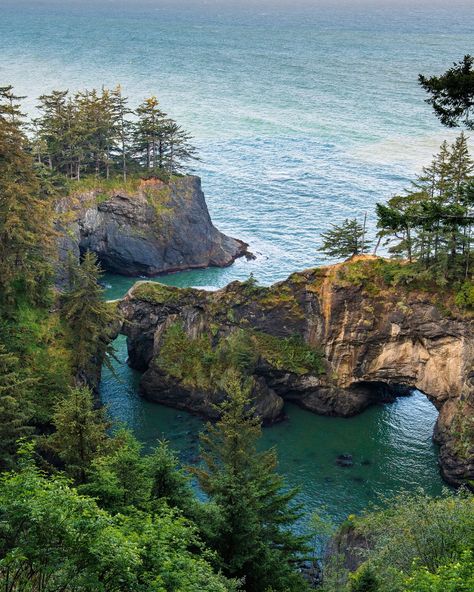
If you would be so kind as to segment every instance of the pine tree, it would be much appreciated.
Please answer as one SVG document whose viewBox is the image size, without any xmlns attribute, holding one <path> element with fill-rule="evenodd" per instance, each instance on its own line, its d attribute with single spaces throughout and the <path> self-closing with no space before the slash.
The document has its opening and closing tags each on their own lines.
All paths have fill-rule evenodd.
<svg viewBox="0 0 474 592">
<path fill-rule="evenodd" d="M 193 503 L 193 494 L 189 484 L 189 477 L 179 466 L 178 460 L 175 454 L 169 447 L 168 442 L 162 441 L 154 449 L 150 454 L 146 456 L 146 462 L 148 469 L 148 473 L 152 480 L 151 498 L 153 499 L 166 501 L 169 506 L 179 508 L 187 515 Z"/>
<path fill-rule="evenodd" d="M 113 512 L 126 512 L 133 507 L 144 509 L 150 500 L 153 481 L 149 474 L 147 460 L 142 453 L 142 446 L 129 430 L 122 429 L 115 436 L 108 446 L 107 453 L 93 460 L 87 475 L 87 482 L 81 487 L 81 491 L 97 499 L 101 506 Z"/>
<path fill-rule="evenodd" d="M 468 277 L 469 262 L 472 239 L 473 209 L 470 187 L 474 170 L 474 164 L 469 154 L 466 137 L 462 133 L 450 147 L 445 141 L 430 165 L 423 168 L 422 172 L 403 195 L 393 197 L 385 204 L 377 204 L 379 235 L 398 239 L 397 243 L 390 248 L 391 252 L 401 256 L 406 255 L 410 262 L 415 262 L 420 269 L 431 270 L 439 281 L 455 280 Z"/>
<path fill-rule="evenodd" d="M 93 396 L 89 388 L 84 387 L 80 388 L 72 388 L 68 394 L 57 404 L 52 420 L 56 432 L 47 438 L 47 446 L 54 450 L 65 465 L 66 472 L 74 478 L 80 484 L 85 481 L 86 473 L 93 459 L 97 457 L 104 447 L 107 441 L 107 431 L 109 424 L 106 420 L 103 408 L 95 408 Z"/>
<path fill-rule="evenodd" d="M 62 315 L 68 323 L 74 340 L 74 355 L 76 371 L 94 371 L 97 367 L 97 361 L 108 363 L 108 354 L 113 354 L 113 348 L 110 343 L 109 332 L 117 318 L 117 313 L 102 299 L 103 289 L 99 283 L 101 272 L 95 253 L 87 252 L 79 265 L 72 258 L 69 263 L 69 286 L 61 298 Z"/>
<path fill-rule="evenodd" d="M 466 54 L 461 62 L 456 63 L 442 75 L 429 77 L 419 74 L 419 82 L 423 89 L 430 95 L 426 102 L 432 106 L 435 113 L 443 125 L 450 127 L 457 127 L 463 123 L 467 129 L 474 129 L 474 120 L 472 116 L 474 105 L 474 57 Z"/>
<path fill-rule="evenodd" d="M 167 138 L 167 123 L 166 114 L 159 108 L 159 104 L 156 97 L 152 96 L 139 105 L 136 111 L 138 118 L 135 128 L 134 136 L 135 140 L 135 152 L 140 162 L 145 169 L 154 172 L 164 169 Z"/>
<path fill-rule="evenodd" d="M 259 453 L 257 445 L 261 432 L 260 421 L 249 406 L 250 384 L 242 387 L 240 375 L 229 374 L 224 385 L 230 397 L 221 405 L 221 415 L 216 424 L 208 426 L 208 433 L 201 436 L 203 466 L 193 469 L 203 490 L 220 510 L 221 518 L 216 528 L 217 533 L 211 543 L 221 557 L 225 572 L 232 577 L 245 578 L 245 589 L 249 592 L 271 589 L 275 591 L 300 592 L 305 589 L 304 582 L 293 567 L 307 550 L 305 539 L 292 533 L 290 528 L 300 516 L 299 508 L 293 504 L 297 490 L 284 490 L 284 479 L 276 473 L 277 458 L 274 449 Z"/>
<path fill-rule="evenodd" d="M 165 168 L 170 174 L 180 173 L 185 163 L 190 160 L 196 159 L 196 150 L 191 143 L 191 136 L 176 123 L 172 120 L 168 120 L 165 127 L 164 144 L 165 149 L 161 161 L 161 166 Z"/>
<path fill-rule="evenodd" d="M 54 218 L 49 193 L 43 191 L 40 180 L 35 171 L 33 159 L 29 151 L 29 143 L 23 129 L 23 118 L 18 101 L 22 98 L 14 95 L 12 87 L 1 87 L 0 92 L 0 281 L 0 301 L 15 304 L 19 297 L 37 303 L 45 301 L 51 274 L 50 262 L 53 255 L 53 234 L 52 223 Z"/>
<path fill-rule="evenodd" d="M 17 440 L 32 433 L 32 427 L 27 424 L 31 418 L 26 393 L 28 387 L 32 381 L 21 377 L 19 360 L 15 355 L 7 351 L 5 347 L 0 344 L 0 469 L 10 469 L 14 465 L 17 447 Z"/>
<path fill-rule="evenodd" d="M 132 113 L 128 106 L 128 99 L 123 96 L 121 87 L 117 86 L 111 93 L 111 98 L 113 114 L 115 124 L 118 143 L 116 150 L 119 156 L 121 170 L 124 182 L 127 178 L 128 156 L 129 146 L 132 128 L 132 124 L 126 117 Z"/>
<path fill-rule="evenodd" d="M 371 244 L 366 240 L 365 233 L 365 222 L 363 226 L 355 219 L 347 219 L 340 225 L 332 225 L 332 229 L 326 232 L 321 234 L 323 241 L 322 245 L 319 250 L 328 256 L 332 257 L 343 258 L 345 259 L 349 257 L 367 252 Z"/>
</svg>

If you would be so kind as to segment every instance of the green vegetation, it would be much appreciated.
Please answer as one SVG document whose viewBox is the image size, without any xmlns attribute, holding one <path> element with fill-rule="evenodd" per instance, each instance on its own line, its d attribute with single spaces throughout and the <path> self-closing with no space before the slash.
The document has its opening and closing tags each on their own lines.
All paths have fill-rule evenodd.
<svg viewBox="0 0 474 592">
<path fill-rule="evenodd" d="M 365 221 L 362 226 L 356 219 L 347 219 L 340 225 L 332 225 L 332 229 L 324 233 L 320 233 L 323 240 L 322 245 L 319 250 L 330 257 L 343 258 L 348 258 L 357 255 L 366 253 L 370 247 L 370 242 L 366 239 Z"/>
<path fill-rule="evenodd" d="M 355 543 L 350 552 L 359 559 L 360 566 L 352 575 L 341 567 L 341 562 L 334 562 L 325 575 L 327 581 L 323 588 L 325 592 L 439 592 L 443 591 L 460 592 L 471 590 L 474 583 L 474 498 L 463 491 L 459 493 L 445 493 L 441 498 L 432 498 L 420 492 L 415 495 L 403 494 L 386 502 L 383 509 L 372 509 L 359 518 L 353 517 L 342 527 L 340 535 L 350 532 Z"/>
<path fill-rule="evenodd" d="M 53 229 L 52 200 L 49 186 L 35 170 L 32 156 L 28 152 L 29 143 L 23 128 L 23 117 L 19 104 L 20 97 L 14 95 L 11 87 L 0 87 L 0 280 L 0 305 L 10 304 L 14 307 L 21 297 L 27 297 L 32 304 L 44 304 L 47 298 L 47 293 L 51 272 L 50 261 L 53 243 Z"/>
<path fill-rule="evenodd" d="M 429 77 L 419 74 L 419 82 L 423 89 L 430 95 L 426 102 L 432 106 L 435 113 L 442 123 L 448 127 L 458 127 L 461 123 L 468 129 L 474 129 L 474 121 L 472 114 L 474 107 L 474 58 L 466 54 L 461 62 L 456 63 L 442 75 Z"/>
<path fill-rule="evenodd" d="M 339 271 L 339 278 L 343 281 L 364 286 L 367 291 L 374 294 L 379 293 L 388 287 L 407 286 L 411 289 L 429 292 L 447 308 L 474 309 L 474 287 L 472 261 L 474 237 L 474 162 L 469 153 L 466 137 L 462 133 L 450 147 L 445 141 L 430 165 L 426 167 L 404 194 L 392 197 L 386 204 L 376 204 L 379 243 L 383 241 L 394 258 L 390 260 L 372 259 L 349 262 Z M 356 254 L 355 248 L 348 247 L 350 236 L 349 228 L 346 224 L 324 235 L 325 241 L 323 251 L 330 255 L 342 258 Z"/>
<path fill-rule="evenodd" d="M 62 475 L 47 475 L 36 468 L 30 445 L 22 450 L 22 461 L 18 472 L 3 474 L 0 484 L 0 582 L 3 590 L 11 592 L 56 592 L 60 590 L 67 592 L 82 590 L 86 592 L 162 592 L 229 592 L 236 589 L 234 585 L 215 572 L 210 562 L 212 556 L 204 552 L 193 525 L 170 508 L 164 507 L 155 512 L 145 512 L 133 507 L 121 514 L 112 513 L 100 508 L 94 499 L 80 494 Z"/>
<path fill-rule="evenodd" d="M 181 287 L 180 289 L 156 282 L 148 282 L 144 281 L 136 284 L 133 289 L 133 295 L 136 299 L 153 304 L 178 304 L 184 300 L 192 291 Z"/>
<path fill-rule="evenodd" d="M 182 468 L 167 443 L 161 442 L 148 454 L 128 430 L 113 430 L 92 389 L 101 365 L 111 357 L 110 337 L 118 320 L 114 307 L 104 302 L 97 259 L 87 252 L 80 263 L 70 261 L 68 286 L 61 295 L 53 290 L 51 265 L 54 255 L 54 206 L 59 192 L 92 189 L 99 200 L 117 188 L 135 192 L 141 175 L 167 180 L 195 155 L 186 133 L 161 111 L 155 98 L 146 99 L 133 114 L 119 89 L 76 93 L 57 91 L 39 98 L 39 114 L 30 139 L 18 101 L 11 87 L 0 87 L 0 470 L 0 588 L 6 592 L 296 592 L 308 589 L 299 567 L 311 550 L 307 537 L 294 534 L 303 510 L 295 502 L 296 490 L 288 489 L 276 470 L 275 450 L 259 452 L 260 423 L 252 407 L 253 376 L 260 362 L 299 375 L 324 373 L 322 355 L 296 336 L 283 338 L 247 328 L 236 307 L 255 299 L 265 310 L 285 306 L 299 320 L 303 310 L 292 288 L 260 288 L 253 277 L 229 287 L 221 302 L 209 298 L 209 312 L 217 312 L 209 331 L 191 338 L 180 323 L 172 323 L 163 334 L 158 366 L 190 387 L 226 393 L 217 422 L 202 435 L 202 464 L 190 471 Z M 368 291 L 383 295 L 394 285 L 438 292 L 449 284 L 453 307 L 474 307 L 472 272 L 473 166 L 463 135 L 450 147 L 444 144 L 440 153 L 407 193 L 378 206 L 380 237 L 387 239 L 397 260 L 357 260 L 340 267 L 336 281 L 363 284 Z M 360 568 L 349 575 L 337 557 L 326 563 L 322 592 L 466 592 L 474 587 L 474 517 L 472 496 L 463 493 L 436 499 L 405 495 L 359 518 L 350 517 L 341 531 L 361 542 Z M 464 98 L 454 104 L 449 81 L 471 81 L 471 59 L 465 59 L 464 70 L 459 65 L 447 77 L 425 82 L 435 98 L 432 104 L 448 125 L 471 125 Z M 363 229 L 353 220 L 325 235 L 327 254 L 343 257 L 365 252 L 367 245 Z M 145 282 L 135 287 L 135 296 L 152 304 L 181 305 L 193 293 Z M 459 454 L 469 454 L 473 426 L 461 411 L 452 426 L 459 436 Z M 166 192 L 150 187 L 147 197 L 164 214 Z M 191 485 L 191 471 L 207 497 L 200 500 Z M 327 533 L 327 526 L 315 519 L 316 536 Z M 217 322 L 224 316 L 232 327 L 228 332 Z M 235 296 L 235 308 L 226 307 Z"/>
<path fill-rule="evenodd" d="M 218 552 L 224 572 L 231 577 L 244 578 L 246 592 L 255 592 L 270 590 L 277 592 L 303 592 L 307 587 L 304 580 L 292 567 L 309 549 L 306 538 L 293 534 L 290 528 L 301 515 L 301 508 L 293 503 L 297 490 L 284 490 L 284 479 L 275 472 L 277 462 L 275 449 L 257 452 L 257 444 L 261 431 L 260 423 L 250 407 L 250 387 L 248 380 L 243 386 L 239 373 L 235 372 L 227 375 L 224 387 L 229 396 L 228 400 L 222 404 L 220 418 L 215 425 L 209 425 L 207 433 L 201 436 L 203 466 L 194 470 L 202 488 L 217 506 L 219 519 L 209 545 Z"/>
<path fill-rule="evenodd" d="M 114 353 L 110 341 L 110 333 L 114 324 L 119 322 L 118 316 L 114 308 L 110 307 L 102 298 L 103 289 L 98 283 L 101 273 L 95 253 L 87 252 L 80 263 L 70 257 L 68 272 L 69 270 L 68 286 L 62 294 L 60 300 L 62 316 L 69 325 L 74 341 L 73 354 L 76 371 L 93 372 L 97 367 L 98 361 L 108 363 L 108 356 Z"/>
<path fill-rule="evenodd" d="M 135 111 L 129 108 L 127 98 L 122 95 L 121 87 L 111 90 L 104 88 L 99 92 L 95 89 L 78 92 L 72 95 L 67 91 L 56 91 L 38 98 L 39 117 L 33 121 L 33 150 L 37 161 L 56 173 L 60 173 L 71 179 L 79 180 L 85 175 L 108 179 L 117 174 L 125 181 L 130 173 L 139 172 L 165 179 L 181 170 L 184 163 L 195 157 L 195 151 L 190 142 L 190 136 L 160 109 L 156 97 L 147 98 Z"/>
<path fill-rule="evenodd" d="M 405 257 L 421 271 L 428 270 L 441 281 L 459 281 L 471 279 L 471 252 L 473 240 L 473 227 L 474 188 L 472 175 L 474 171 L 474 162 L 469 155 L 466 137 L 462 134 L 450 147 L 445 141 L 429 167 L 425 167 L 412 186 L 404 195 L 392 197 L 386 205 L 377 204 L 378 224 L 381 236 L 387 239 L 391 252 L 396 256 Z"/>
<path fill-rule="evenodd" d="M 159 367 L 189 387 L 214 391 L 221 390 L 223 381 L 229 372 L 238 371 L 244 378 L 252 375 L 260 358 L 275 368 L 301 375 L 310 373 L 319 375 L 324 372 L 324 368 L 321 354 L 310 347 L 298 336 L 283 338 L 252 330 L 239 328 L 228 334 L 217 338 L 205 333 L 194 338 L 190 338 L 179 321 L 169 326 L 163 336 L 159 355 L 156 361 Z"/>
</svg>

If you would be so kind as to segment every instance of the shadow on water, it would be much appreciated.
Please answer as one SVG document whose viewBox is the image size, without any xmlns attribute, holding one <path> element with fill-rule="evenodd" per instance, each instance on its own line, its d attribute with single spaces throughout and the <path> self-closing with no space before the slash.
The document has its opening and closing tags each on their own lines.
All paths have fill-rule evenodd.
<svg viewBox="0 0 474 592">
<path fill-rule="evenodd" d="M 437 417 L 437 411 L 424 395 L 416 390 L 411 396 L 399 398 L 391 404 L 373 406 L 360 415 L 349 419 L 318 416 L 289 403 L 285 408 L 289 419 L 263 431 L 262 447 L 277 446 L 279 461 L 279 469 L 286 477 L 290 485 L 300 485 L 300 498 L 307 513 L 324 506 L 335 521 L 342 521 L 349 513 L 358 513 L 381 496 L 389 496 L 403 490 L 414 490 L 422 486 L 430 494 L 439 494 L 444 486 L 437 467 L 437 450 L 432 441 L 432 430 Z M 138 395 L 139 374 L 127 366 L 126 338 L 120 335 L 115 342 L 119 361 L 115 363 L 116 378 L 105 368 L 101 385 L 101 396 L 114 420 L 127 424 L 148 448 L 161 438 L 166 438 L 178 452 L 183 463 L 192 464 L 198 461 L 198 434 L 203 425 L 203 420 L 187 413 L 145 401 Z M 351 463 L 337 463 L 340 455 L 350 455 Z"/>
</svg>

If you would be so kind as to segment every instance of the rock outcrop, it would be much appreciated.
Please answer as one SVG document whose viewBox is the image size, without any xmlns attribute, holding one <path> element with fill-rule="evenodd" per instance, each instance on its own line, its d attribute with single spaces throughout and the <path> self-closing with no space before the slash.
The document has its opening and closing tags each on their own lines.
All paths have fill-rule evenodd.
<svg viewBox="0 0 474 592">
<path fill-rule="evenodd" d="M 174 177 L 168 184 L 156 179 L 138 182 L 128 190 L 124 189 L 103 191 L 99 189 L 77 193 L 65 198 L 59 202 L 60 224 L 58 284 L 63 283 L 68 252 L 77 257 L 87 249 L 95 252 L 105 270 L 124 275 L 142 275 L 151 276 L 166 272 L 211 266 L 228 266 L 237 258 L 247 253 L 247 245 L 241 241 L 228 237 L 215 228 L 210 218 L 199 177 L 194 176 Z"/>
<path fill-rule="evenodd" d="M 213 404 L 223 396 L 222 380 L 232 366 L 254 378 L 254 398 L 259 412 L 268 423 L 280 419 L 284 398 L 319 414 L 345 416 L 355 415 L 374 402 L 385 401 L 416 388 L 424 392 L 440 411 L 434 435 L 440 446 L 440 464 L 445 478 L 456 485 L 474 479 L 474 329 L 472 316 L 456 310 L 448 294 L 392 286 L 387 277 L 391 264 L 381 259 L 364 257 L 339 265 L 296 273 L 284 281 L 267 288 L 255 286 L 253 282 L 235 282 L 216 292 L 188 289 L 181 290 L 147 282 L 137 283 L 119 305 L 126 320 L 122 330 L 128 337 L 130 365 L 142 371 L 141 392 L 146 398 L 207 415 L 213 415 Z"/>
</svg>

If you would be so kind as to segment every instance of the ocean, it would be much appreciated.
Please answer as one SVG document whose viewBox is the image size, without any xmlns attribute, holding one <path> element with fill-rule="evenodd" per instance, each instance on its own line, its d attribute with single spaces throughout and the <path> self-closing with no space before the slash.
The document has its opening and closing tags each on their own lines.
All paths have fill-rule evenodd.
<svg viewBox="0 0 474 592">
<path fill-rule="evenodd" d="M 367 218 L 370 237 L 375 235 L 374 205 L 403 190 L 444 139 L 453 139 L 457 132 L 443 128 L 432 113 L 417 82 L 418 73 L 439 73 L 468 53 L 474 53 L 474 6 L 464 5 L 392 7 L 331 7 L 317 3 L 302 8 L 272 7 L 271 3 L 244 7 L 201 1 L 179 7 L 156 2 L 0 1 L 0 85 L 13 84 L 18 94 L 25 95 L 24 109 L 34 115 L 36 97 L 53 89 L 76 89 L 121 85 L 133 106 L 149 95 L 157 95 L 164 110 L 192 134 L 201 158 L 190 167 L 201 176 L 213 222 L 223 231 L 248 242 L 256 260 L 240 260 L 229 268 L 192 271 L 160 278 L 169 284 L 215 288 L 253 274 L 264 285 L 285 278 L 290 272 L 326 262 L 318 251 L 320 233 L 347 217 Z M 278 445 L 282 469 L 292 483 L 302 483 L 302 498 L 310 510 L 326 505 L 337 520 L 377 499 L 379 495 L 422 486 L 434 494 L 442 490 L 436 462 L 436 450 L 430 437 L 437 412 L 422 394 L 417 394 L 390 406 L 376 407 L 351 420 L 320 418 L 289 406 L 289 421 L 265 431 L 265 442 Z M 127 368 L 124 339 L 118 341 L 121 381 L 105 371 L 101 394 L 114 416 L 128 423 L 147 444 L 162 434 L 171 439 L 188 462 L 192 444 L 186 437 L 200 428 L 200 421 L 142 401 L 136 394 L 136 375 Z M 107 276 L 108 297 L 121 296 L 135 279 Z M 337 453 L 352 453 L 356 461 L 354 470 L 334 466 Z"/>
</svg>

